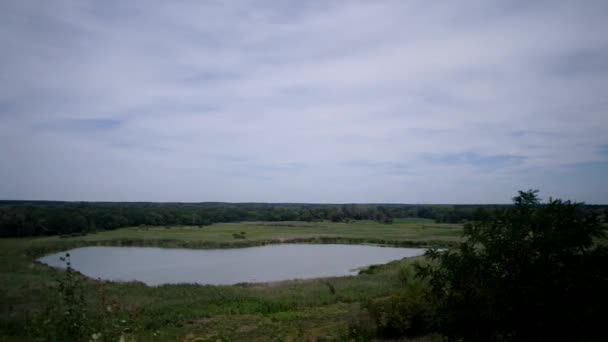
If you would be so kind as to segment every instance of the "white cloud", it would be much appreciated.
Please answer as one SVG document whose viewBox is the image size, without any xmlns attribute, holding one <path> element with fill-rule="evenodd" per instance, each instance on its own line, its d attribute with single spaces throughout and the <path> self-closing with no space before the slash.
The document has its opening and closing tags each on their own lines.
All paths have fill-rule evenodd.
<svg viewBox="0 0 608 342">
<path fill-rule="evenodd" d="M 557 195 L 595 202 L 608 200 L 597 185 L 602 179 L 574 181 L 572 186 L 559 188 L 561 179 L 583 177 L 572 165 L 605 165 L 606 157 L 598 147 L 607 144 L 608 104 L 603 93 L 608 85 L 608 64 L 600 62 L 608 55 L 605 15 L 608 9 L 602 2 L 541 2 L 473 1 L 454 3 L 431 3 L 424 1 L 380 1 L 294 2 L 279 5 L 274 2 L 103 2 L 59 1 L 52 4 L 10 0 L 0 5 L 0 44 L 5 52 L 0 58 L 0 152 L 9 165 L 0 171 L 0 193 L 7 198 L 28 198 L 104 200 L 414 202 L 505 202 L 519 188 L 546 186 Z M 89 123 L 87 127 L 56 129 L 67 121 L 87 119 L 91 123 L 113 120 L 119 124 L 99 130 Z M 460 156 L 465 154 L 480 156 L 456 163 L 439 163 L 424 156 Z M 482 165 L 499 158 L 519 162 Z M 556 170 L 567 170 L 548 179 L 541 176 Z"/>
</svg>

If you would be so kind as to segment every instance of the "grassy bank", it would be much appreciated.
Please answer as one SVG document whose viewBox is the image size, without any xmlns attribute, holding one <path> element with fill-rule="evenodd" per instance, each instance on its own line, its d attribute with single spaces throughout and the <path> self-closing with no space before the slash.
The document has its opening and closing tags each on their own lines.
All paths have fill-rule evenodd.
<svg viewBox="0 0 608 342">
<path fill-rule="evenodd" d="M 265 284 L 243 284 L 232 286 L 172 285 L 148 287 L 138 283 L 108 283 L 85 279 L 84 284 L 88 305 L 98 305 L 100 292 L 110 301 L 119 305 L 126 334 L 138 340 L 164 341 L 169 340 L 301 340 L 337 337 L 345 331 L 349 323 L 360 313 L 362 304 L 371 299 L 389 295 L 400 288 L 399 269 L 411 260 L 400 260 L 357 276 L 288 281 Z M 345 223 L 315 222 L 247 222 L 236 224 L 217 224 L 200 228 L 185 227 L 159 228 L 136 227 L 69 238 L 52 237 L 27 239 L 0 239 L 0 278 L 1 334 L 3 340 L 23 340 L 28 328 L 28 320 L 53 302 L 60 271 L 35 263 L 33 258 L 47 252 L 88 245 L 127 245 L 200 248 L 227 248 L 283 242 L 336 243 L 372 243 L 405 246 L 448 246 L 458 241 L 462 228 L 456 225 L 439 225 L 423 220 L 402 220 L 388 226 L 368 221 Z"/>
</svg>

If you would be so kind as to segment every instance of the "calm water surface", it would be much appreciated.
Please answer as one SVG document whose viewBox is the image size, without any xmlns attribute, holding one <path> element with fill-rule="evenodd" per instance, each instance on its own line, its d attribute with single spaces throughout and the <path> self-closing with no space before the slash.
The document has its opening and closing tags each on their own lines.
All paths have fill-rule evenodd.
<svg viewBox="0 0 608 342">
<path fill-rule="evenodd" d="M 423 254 L 425 250 L 417 248 L 399 248 L 358 245 L 315 244 L 282 244 L 234 249 L 175 249 L 140 247 L 87 247 L 70 250 L 72 267 L 78 271 L 89 277 L 115 281 L 125 281 L 136 280 L 152 286 L 173 283 L 230 284 L 245 282 L 265 282 L 285 280 L 350 275 L 357 273 L 357 268 Z M 54 267 L 65 268 L 65 263 L 59 259 L 67 252 L 63 252 L 41 257 L 39 261 Z"/>
</svg>

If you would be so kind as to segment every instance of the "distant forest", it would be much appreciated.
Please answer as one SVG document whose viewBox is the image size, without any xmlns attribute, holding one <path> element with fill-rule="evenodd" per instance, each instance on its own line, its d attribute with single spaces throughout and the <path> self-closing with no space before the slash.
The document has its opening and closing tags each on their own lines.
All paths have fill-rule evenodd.
<svg viewBox="0 0 608 342">
<path fill-rule="evenodd" d="M 201 227 L 221 222 L 260 221 L 314 221 L 329 220 L 335 222 L 347 222 L 351 220 L 373 220 L 386 224 L 391 224 L 395 218 L 423 218 L 432 219 L 439 223 L 461 223 L 472 220 L 477 215 L 483 215 L 489 211 L 510 205 L 419 205 L 397 204 L 308 204 L 286 203 L 223 203 L 219 202 L 187 203 L 117 202 L 66 202 L 44 201 L 0 201 L 0 237 L 18 237 L 48 235 L 76 235 L 101 230 L 110 230 L 123 227 L 138 226 L 170 226 L 181 225 Z M 586 205 L 583 210 L 589 210 L 608 218 L 608 205 Z"/>
</svg>

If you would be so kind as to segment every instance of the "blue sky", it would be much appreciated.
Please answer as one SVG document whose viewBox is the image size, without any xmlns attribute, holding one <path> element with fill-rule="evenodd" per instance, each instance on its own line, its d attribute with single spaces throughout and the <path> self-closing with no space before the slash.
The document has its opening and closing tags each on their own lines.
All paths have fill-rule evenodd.
<svg viewBox="0 0 608 342">
<path fill-rule="evenodd" d="M 0 2 L 0 176 L 0 199 L 190 201 L 355 202 L 448 203 L 505 203 L 520 189 L 539 188 L 544 198 L 552 196 L 594 203 L 608 203 L 608 34 L 608 7 L 605 1 L 230 1 L 47 1 L 11 0 Z"/>
</svg>

